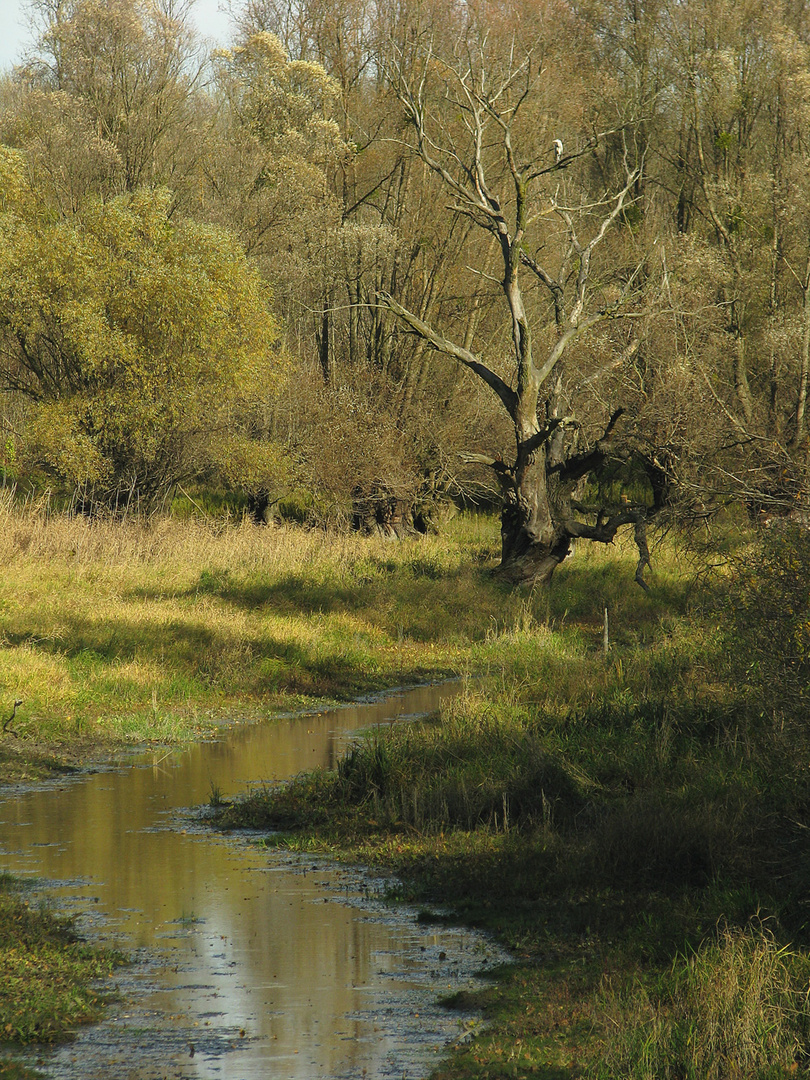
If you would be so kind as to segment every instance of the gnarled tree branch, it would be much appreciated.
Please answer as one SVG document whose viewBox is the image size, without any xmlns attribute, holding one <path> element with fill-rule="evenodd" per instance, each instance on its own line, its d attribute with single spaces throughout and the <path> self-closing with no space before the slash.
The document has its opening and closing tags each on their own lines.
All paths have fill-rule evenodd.
<svg viewBox="0 0 810 1080">
<path fill-rule="evenodd" d="M 449 355 L 474 372 L 497 394 L 510 416 L 514 419 L 518 404 L 518 396 L 502 379 L 471 352 L 439 334 L 423 320 L 402 306 L 387 293 L 381 292 L 376 295 L 379 303 L 394 313 L 415 333 L 437 351 Z"/>
</svg>

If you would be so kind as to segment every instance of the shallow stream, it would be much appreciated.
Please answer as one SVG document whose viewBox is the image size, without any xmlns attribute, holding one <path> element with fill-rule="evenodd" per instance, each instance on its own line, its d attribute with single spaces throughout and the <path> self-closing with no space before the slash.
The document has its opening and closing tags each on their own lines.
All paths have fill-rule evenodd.
<svg viewBox="0 0 810 1080">
<path fill-rule="evenodd" d="M 121 993 L 102 1023 L 78 1030 L 75 1040 L 35 1058 L 48 1077 L 117 1080 L 319 1078 L 426 1077 L 449 1042 L 465 1034 L 475 1019 L 446 1011 L 436 1003 L 442 995 L 473 983 L 477 972 L 503 959 L 488 942 L 466 931 L 417 924 L 413 912 L 380 902 L 378 881 L 318 857 L 294 856 L 258 846 L 252 838 L 217 835 L 199 824 L 191 809 L 207 802 L 214 789 L 225 797 L 245 791 L 252 782 L 282 780 L 313 766 L 333 767 L 355 731 L 429 712 L 457 686 L 423 687 L 373 702 L 323 713 L 229 728 L 222 740 L 130 759 L 114 769 L 15 792 L 0 802 L 0 851 L 3 867 L 16 875 L 40 878 L 60 904 L 81 913 L 80 927 L 94 938 L 127 950 L 138 962 L 118 972 L 109 985 Z"/>
</svg>

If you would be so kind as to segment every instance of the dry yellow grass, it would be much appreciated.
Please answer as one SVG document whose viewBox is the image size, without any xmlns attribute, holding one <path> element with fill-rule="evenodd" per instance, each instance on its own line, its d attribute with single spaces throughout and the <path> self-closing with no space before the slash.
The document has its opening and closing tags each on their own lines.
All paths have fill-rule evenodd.
<svg viewBox="0 0 810 1080">
<path fill-rule="evenodd" d="M 15 727 L 23 735 L 61 739 L 87 733 L 137 739 L 191 733 L 210 713 L 271 711 L 308 695 L 347 696 L 362 690 L 447 672 L 460 662 L 459 640 L 486 633 L 487 612 L 470 601 L 482 573 L 468 570 L 469 552 L 432 539 L 391 545 L 379 540 L 285 528 L 259 529 L 252 525 L 169 519 L 106 521 L 48 513 L 46 506 L 18 508 L 9 492 L 0 499 L 0 715 L 17 697 L 25 700 Z M 432 592 L 438 601 L 429 612 L 426 599 Z"/>
</svg>

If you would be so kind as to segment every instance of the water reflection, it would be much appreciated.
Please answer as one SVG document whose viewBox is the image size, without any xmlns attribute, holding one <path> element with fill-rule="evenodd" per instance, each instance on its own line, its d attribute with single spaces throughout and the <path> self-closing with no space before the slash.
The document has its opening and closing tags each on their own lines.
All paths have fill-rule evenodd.
<svg viewBox="0 0 810 1080">
<path fill-rule="evenodd" d="M 83 912 L 95 912 L 99 933 L 129 947 L 148 949 L 150 964 L 122 977 L 129 1007 L 46 1059 L 49 1075 L 141 1079 L 149 1077 L 314 1077 L 425 1075 L 439 1047 L 457 1031 L 458 1020 L 431 1006 L 438 989 L 456 988 L 482 960 L 480 941 L 457 931 L 427 931 L 410 921 L 358 904 L 364 881 L 327 864 L 265 852 L 251 844 L 212 837 L 189 823 L 183 832 L 177 826 L 178 809 L 206 802 L 213 787 L 227 796 L 244 790 L 251 781 L 283 779 L 314 765 L 333 766 L 351 731 L 430 709 L 455 687 L 421 688 L 382 703 L 265 724 L 236 727 L 225 740 L 141 760 L 131 767 L 17 795 L 0 803 L 0 849 L 5 867 L 14 873 L 41 876 L 54 883 L 53 891 Z"/>
</svg>

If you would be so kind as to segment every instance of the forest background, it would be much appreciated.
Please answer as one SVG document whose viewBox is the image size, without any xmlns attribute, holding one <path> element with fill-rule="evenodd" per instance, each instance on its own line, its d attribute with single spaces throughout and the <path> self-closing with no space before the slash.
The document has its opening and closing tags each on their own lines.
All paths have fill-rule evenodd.
<svg viewBox="0 0 810 1080">
<path fill-rule="evenodd" d="M 425 529 L 448 504 L 513 502 L 521 527 L 555 564 L 576 536 L 609 541 L 622 524 L 707 512 L 718 499 L 744 500 L 751 514 L 784 513 L 804 504 L 810 332 L 810 256 L 807 199 L 808 46 L 805 5 L 708 4 L 251 4 L 233 9 L 234 47 L 205 55 L 182 4 L 34 4 L 42 35 L 33 56 L 3 80 L 1 101 L 3 232 L 0 296 L 4 474 L 93 507 L 164 506 L 190 483 L 243 494 L 256 512 L 386 531 Z"/>
</svg>

